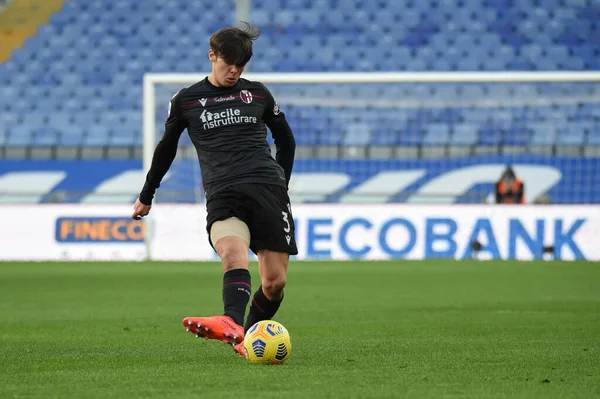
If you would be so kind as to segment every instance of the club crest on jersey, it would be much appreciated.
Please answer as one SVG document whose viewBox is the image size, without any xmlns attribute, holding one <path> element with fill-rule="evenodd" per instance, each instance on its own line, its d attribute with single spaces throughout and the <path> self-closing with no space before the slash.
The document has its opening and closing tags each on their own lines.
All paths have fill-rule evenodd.
<svg viewBox="0 0 600 399">
<path fill-rule="evenodd" d="M 241 90 L 240 93 L 240 98 L 244 103 L 249 104 L 252 102 L 253 98 L 252 94 L 250 91 L 246 90 Z"/>
</svg>

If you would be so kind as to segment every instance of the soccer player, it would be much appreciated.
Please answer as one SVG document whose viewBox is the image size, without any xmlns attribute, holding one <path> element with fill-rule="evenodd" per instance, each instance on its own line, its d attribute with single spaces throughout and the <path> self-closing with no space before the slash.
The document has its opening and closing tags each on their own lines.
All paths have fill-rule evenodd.
<svg viewBox="0 0 600 399">
<path fill-rule="evenodd" d="M 256 322 L 272 318 L 279 308 L 284 296 L 289 256 L 297 253 L 294 224 L 287 190 L 295 155 L 295 139 L 286 119 L 270 92 L 263 84 L 240 78 L 245 66 L 253 54 L 253 41 L 259 37 L 259 30 L 247 24 L 244 28 L 232 27 L 219 30 L 210 39 L 209 59 L 212 64 L 212 70 L 208 77 L 190 87 L 180 90 L 171 100 L 164 134 L 157 146 L 142 190 L 135 203 L 132 218 L 138 219 L 149 214 L 154 195 L 176 155 L 179 137 L 186 128 L 199 158 L 206 198 L 208 241 L 221 259 L 224 271 L 222 294 L 224 314 L 208 317 L 187 317 L 182 321 L 187 330 L 200 337 L 231 343 L 239 354 L 245 356 L 242 342 L 246 331 Z M 251 295 L 251 277 L 249 271 L 249 248 L 257 255 L 261 284 L 254 293 L 247 319 L 243 321 Z M 272 157 L 266 138 L 266 126 L 271 130 L 276 146 L 276 158 Z"/>
</svg>

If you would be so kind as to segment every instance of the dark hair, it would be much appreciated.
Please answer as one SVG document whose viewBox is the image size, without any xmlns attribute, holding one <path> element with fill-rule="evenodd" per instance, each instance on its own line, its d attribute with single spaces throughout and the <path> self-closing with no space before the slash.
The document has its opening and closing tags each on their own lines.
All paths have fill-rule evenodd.
<svg viewBox="0 0 600 399">
<path fill-rule="evenodd" d="M 252 41 L 257 39 L 260 34 L 259 29 L 245 22 L 241 23 L 245 25 L 244 28 L 234 27 L 223 28 L 215 33 L 210 39 L 210 47 L 217 57 L 222 57 L 227 64 L 234 65 L 241 67 L 245 66 L 251 58 L 253 54 L 252 45 Z"/>
<path fill-rule="evenodd" d="M 507 166 L 502 175 L 501 179 L 516 179 L 516 175 L 514 171 L 510 165 L 507 165 Z"/>
</svg>

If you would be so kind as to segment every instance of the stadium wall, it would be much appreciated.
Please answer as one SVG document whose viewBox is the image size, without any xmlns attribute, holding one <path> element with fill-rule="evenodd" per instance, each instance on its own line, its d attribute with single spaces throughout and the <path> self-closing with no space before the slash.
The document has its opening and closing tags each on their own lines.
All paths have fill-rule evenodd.
<svg viewBox="0 0 600 399">
<path fill-rule="evenodd" d="M 566 260 L 600 260 L 600 207 L 591 205 L 472 205 L 468 204 L 440 205 L 385 204 L 369 205 L 334 204 L 297 204 L 293 209 L 300 260 L 395 259 L 467 258 L 528 260 L 549 257 Z M 153 207 L 151 237 L 146 237 L 146 222 L 129 219 L 132 208 L 131 204 L 117 205 L 69 204 L 37 204 L 33 205 L 3 205 L 0 210 L 3 228 L 0 232 L 0 260 L 143 260 L 147 256 L 146 239 L 150 238 L 152 259 L 172 261 L 181 260 L 207 261 L 217 259 L 206 239 L 204 204 L 157 204 Z M 544 253 L 544 247 L 553 249 L 553 256 Z M 475 244 L 479 242 L 480 250 L 474 252 Z"/>
</svg>

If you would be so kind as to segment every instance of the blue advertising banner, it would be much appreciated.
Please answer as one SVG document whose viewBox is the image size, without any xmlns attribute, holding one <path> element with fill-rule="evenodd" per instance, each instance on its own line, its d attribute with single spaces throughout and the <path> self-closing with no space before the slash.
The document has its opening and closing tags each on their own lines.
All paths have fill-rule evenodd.
<svg viewBox="0 0 600 399">
<path fill-rule="evenodd" d="M 494 185 L 507 165 L 511 165 L 517 174 L 525 183 L 526 202 L 532 202 L 541 195 L 549 196 L 553 203 L 566 204 L 586 204 L 600 203 L 600 158 L 556 157 L 524 155 L 520 156 L 506 156 L 494 155 L 463 158 L 450 158 L 431 160 L 296 160 L 289 192 L 294 202 L 334 202 L 477 203 L 491 202 Z M 145 178 L 140 160 L 40 161 L 0 160 L 0 202 L 27 203 L 70 202 L 131 202 L 137 197 Z M 181 203 L 203 201 L 201 175 L 197 160 L 180 161 L 176 160 L 157 192 L 157 201 Z"/>
</svg>

